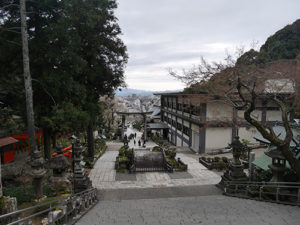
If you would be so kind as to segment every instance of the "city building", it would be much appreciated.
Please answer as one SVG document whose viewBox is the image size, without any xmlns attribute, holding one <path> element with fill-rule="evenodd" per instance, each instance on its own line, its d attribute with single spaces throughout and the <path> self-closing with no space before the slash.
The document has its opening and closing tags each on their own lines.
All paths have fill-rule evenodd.
<svg viewBox="0 0 300 225">
<path fill-rule="evenodd" d="M 168 135 L 168 141 L 177 146 L 188 147 L 198 153 L 206 153 L 215 150 L 227 147 L 232 141 L 234 137 L 238 135 L 241 140 L 246 140 L 251 143 L 259 143 L 253 138 L 258 135 L 258 131 L 244 119 L 244 110 L 242 102 L 237 92 L 232 91 L 230 97 L 226 96 L 226 90 L 235 90 L 233 84 L 234 78 L 230 77 L 234 73 L 229 70 L 214 75 L 208 82 L 197 83 L 195 87 L 189 87 L 185 92 L 169 93 L 160 93 L 161 99 L 161 121 L 169 126 Z M 289 100 L 285 104 L 290 111 L 288 117 L 291 122 L 294 118 L 292 103 L 298 102 L 297 95 L 293 95 L 299 84 L 297 80 L 299 77 L 299 64 L 298 60 L 280 60 L 267 64 L 257 72 L 248 71 L 244 79 L 248 81 L 252 79 L 258 81 L 256 84 L 257 89 L 257 97 L 255 101 L 255 109 L 250 116 L 268 126 L 273 126 L 282 120 L 282 114 L 278 105 L 271 99 L 275 95 Z M 209 85 L 210 89 L 204 89 Z M 291 97 L 294 96 L 294 99 L 285 97 Z"/>
<path fill-rule="evenodd" d="M 237 134 L 242 141 L 244 139 L 251 143 L 256 143 L 254 137 L 258 135 L 258 131 L 244 120 L 243 115 L 244 111 L 235 108 L 224 103 L 224 101 L 216 99 L 208 101 L 203 94 L 186 94 L 182 92 L 177 93 L 167 93 L 161 94 L 161 121 L 169 126 L 168 139 L 171 143 L 177 146 L 189 147 L 194 151 L 198 153 L 206 153 L 218 149 L 226 148 L 233 139 Z M 261 102 L 257 107 L 252 116 L 262 122 L 270 125 L 274 125 L 279 121 L 281 121 L 281 112 L 278 106 L 271 102 Z"/>
</svg>

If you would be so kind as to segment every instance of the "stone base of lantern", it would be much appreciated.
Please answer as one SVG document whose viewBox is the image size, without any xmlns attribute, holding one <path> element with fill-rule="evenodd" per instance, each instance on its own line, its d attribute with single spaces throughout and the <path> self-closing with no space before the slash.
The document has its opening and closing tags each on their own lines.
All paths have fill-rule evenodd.
<svg viewBox="0 0 300 225">
<path fill-rule="evenodd" d="M 223 189 L 225 185 L 226 182 L 231 181 L 240 181 L 240 182 L 244 181 L 248 181 L 248 178 L 244 171 L 244 166 L 242 165 L 231 164 L 229 168 L 221 177 L 222 178 L 219 184 L 217 184 L 217 186 Z"/>
<path fill-rule="evenodd" d="M 272 164 L 267 166 L 271 169 L 273 177 L 272 178 L 270 181 L 271 182 L 284 182 L 283 175 L 284 177 L 284 173 L 288 170 L 286 167 L 278 165 L 276 165 Z"/>
</svg>

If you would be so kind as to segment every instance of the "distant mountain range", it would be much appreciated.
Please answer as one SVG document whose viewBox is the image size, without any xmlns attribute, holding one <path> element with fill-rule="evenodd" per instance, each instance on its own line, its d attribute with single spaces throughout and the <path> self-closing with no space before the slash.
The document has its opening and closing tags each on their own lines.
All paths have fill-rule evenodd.
<svg viewBox="0 0 300 225">
<path fill-rule="evenodd" d="M 129 96 L 133 94 L 135 94 L 141 96 L 146 96 L 151 95 L 155 93 L 163 93 L 174 92 L 178 92 L 182 91 L 182 89 L 174 90 L 158 91 L 141 90 L 135 89 L 129 89 L 125 88 L 125 89 L 120 90 L 122 91 L 116 90 L 116 96 L 122 97 Z"/>
</svg>

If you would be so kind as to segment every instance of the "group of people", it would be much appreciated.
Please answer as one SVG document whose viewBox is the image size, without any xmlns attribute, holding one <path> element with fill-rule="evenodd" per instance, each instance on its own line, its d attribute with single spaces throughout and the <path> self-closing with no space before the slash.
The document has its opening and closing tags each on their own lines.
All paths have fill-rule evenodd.
<svg viewBox="0 0 300 225">
<path fill-rule="evenodd" d="M 133 142 L 134 144 L 135 147 L 137 143 L 139 147 L 142 145 L 142 147 L 146 147 L 146 140 L 145 140 L 142 138 L 143 139 L 142 142 L 140 138 L 137 142 L 136 139 L 137 135 L 135 132 L 134 134 L 130 134 L 128 138 L 126 134 L 124 136 L 124 145 L 128 145 L 128 142 L 133 138 L 134 140 Z"/>
<path fill-rule="evenodd" d="M 139 147 L 140 146 L 142 145 L 142 147 L 146 147 L 146 140 L 144 140 L 140 141 L 142 140 L 140 138 L 137 142 L 136 139 L 137 134 L 135 132 L 134 135 L 134 141 L 133 142 L 135 147 L 137 143 Z M 143 143 L 141 142 L 143 141 Z"/>
<path fill-rule="evenodd" d="M 143 146 L 141 147 L 146 147 L 146 140 L 143 140 Z M 142 143 L 140 139 L 138 141 L 138 146 L 141 146 Z M 136 145 L 136 141 L 134 138 L 134 147 Z"/>
</svg>

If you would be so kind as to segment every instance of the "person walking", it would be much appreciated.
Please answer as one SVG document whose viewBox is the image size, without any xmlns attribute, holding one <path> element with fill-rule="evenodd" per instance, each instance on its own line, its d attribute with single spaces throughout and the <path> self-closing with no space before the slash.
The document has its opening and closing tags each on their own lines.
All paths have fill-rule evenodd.
<svg viewBox="0 0 300 225">
<path fill-rule="evenodd" d="M 134 138 L 134 147 L 136 144 L 136 140 Z"/>
<path fill-rule="evenodd" d="M 134 137 L 136 138 L 136 133 L 134 133 Z"/>
<path fill-rule="evenodd" d="M 139 139 L 138 144 L 138 146 L 141 146 L 141 141 Z"/>
</svg>

